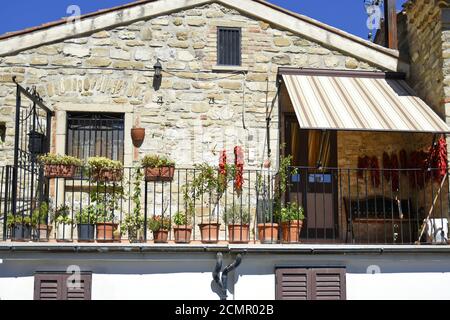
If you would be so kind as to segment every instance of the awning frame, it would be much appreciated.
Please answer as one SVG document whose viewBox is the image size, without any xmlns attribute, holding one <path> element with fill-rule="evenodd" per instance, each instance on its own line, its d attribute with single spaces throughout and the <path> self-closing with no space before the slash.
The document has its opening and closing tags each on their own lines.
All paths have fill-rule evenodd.
<svg viewBox="0 0 450 320">
<path fill-rule="evenodd" d="M 283 79 L 283 75 L 289 75 L 318 76 L 341 77 L 347 77 L 351 78 L 355 77 L 360 78 L 383 79 L 396 80 L 406 80 L 406 74 L 401 72 L 390 72 L 372 71 L 350 70 L 323 69 L 305 68 L 299 68 L 281 67 L 278 69 L 277 82 L 278 89 L 279 91 L 282 85 L 286 86 Z M 436 134 L 450 134 L 450 128 L 446 131 L 399 130 L 391 129 L 385 129 L 343 128 L 317 127 L 309 127 L 306 129 L 317 130 L 346 131 L 365 132 L 396 133 L 413 133 Z M 279 102 L 280 117 L 281 115 L 281 100 Z"/>
</svg>

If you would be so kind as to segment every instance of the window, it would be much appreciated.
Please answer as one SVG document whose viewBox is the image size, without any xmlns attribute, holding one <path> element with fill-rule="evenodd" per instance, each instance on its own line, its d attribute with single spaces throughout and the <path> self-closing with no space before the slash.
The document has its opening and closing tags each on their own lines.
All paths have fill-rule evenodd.
<svg viewBox="0 0 450 320">
<path fill-rule="evenodd" d="M 346 273 L 344 268 L 280 268 L 276 270 L 276 300 L 346 300 L 346 288 L 345 277 Z"/>
<path fill-rule="evenodd" d="M 124 114 L 92 113 L 69 113 L 67 119 L 67 136 L 66 145 L 67 154 L 82 159 L 86 159 L 90 157 L 100 156 L 123 162 L 124 158 Z"/>
<path fill-rule="evenodd" d="M 0 143 L 4 143 L 5 142 L 6 134 L 6 124 L 4 123 L 0 123 Z"/>
<path fill-rule="evenodd" d="M 35 273 L 34 296 L 34 300 L 91 300 L 91 291 L 92 275 L 89 273 L 81 273 L 79 276 L 79 281 L 72 280 L 73 275 L 68 273 L 50 273 L 47 272 L 43 273 Z"/>
<path fill-rule="evenodd" d="M 219 27 L 218 30 L 218 46 L 217 44 L 218 52 L 217 57 L 218 65 L 223 66 L 241 66 L 241 28 L 231 28 Z"/>
</svg>

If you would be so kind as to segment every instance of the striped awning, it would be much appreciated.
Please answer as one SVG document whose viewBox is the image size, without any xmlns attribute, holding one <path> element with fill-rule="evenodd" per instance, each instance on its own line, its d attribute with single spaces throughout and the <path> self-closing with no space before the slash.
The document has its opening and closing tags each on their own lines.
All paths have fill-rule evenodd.
<svg viewBox="0 0 450 320">
<path fill-rule="evenodd" d="M 283 78 L 301 128 L 316 129 L 330 129 L 376 131 L 418 132 L 439 133 L 445 133 L 450 132 L 448 125 L 423 101 L 417 96 L 404 80 L 394 79 L 384 76 L 371 77 L 367 76 L 358 76 L 357 74 L 341 76 L 337 74 L 330 75 L 294 74 L 283 74 Z"/>
</svg>

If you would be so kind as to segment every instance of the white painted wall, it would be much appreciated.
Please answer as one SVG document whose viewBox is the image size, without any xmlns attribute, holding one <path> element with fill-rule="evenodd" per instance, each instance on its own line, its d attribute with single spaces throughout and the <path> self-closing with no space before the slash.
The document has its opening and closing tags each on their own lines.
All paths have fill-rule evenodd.
<svg viewBox="0 0 450 320">
<path fill-rule="evenodd" d="M 4 278 L 0 277 L 0 300 L 33 300 L 34 296 L 34 276 L 29 276 L 27 277 L 8 277 Z"/>
<path fill-rule="evenodd" d="M 95 300 L 217 300 L 218 296 L 211 290 L 210 284 L 212 280 L 211 273 L 176 273 L 172 274 L 151 274 L 131 275 L 109 274 L 93 274 L 92 281 L 92 299 Z"/>
<path fill-rule="evenodd" d="M 156 299 L 187 300 L 219 300 L 211 275 L 215 264 L 215 253 L 197 253 L 193 254 L 177 253 L 85 253 L 23 253 L 12 252 L 0 255 L 4 262 L 0 264 L 0 299 L 33 299 L 34 271 L 65 271 L 69 265 L 78 265 L 84 271 L 93 272 L 92 299 L 115 300 L 140 299 L 149 300 Z M 410 299 L 450 300 L 450 254 L 391 254 L 387 255 L 369 254 L 324 255 L 286 254 L 246 254 L 237 271 L 229 275 L 229 300 L 271 300 L 275 298 L 275 280 L 274 271 L 276 267 L 346 267 L 347 298 L 351 300 Z M 366 273 L 376 265 L 380 273 L 374 274 Z M 224 255 L 224 266 L 232 261 L 230 256 Z"/>
<path fill-rule="evenodd" d="M 346 278 L 347 286 L 347 299 L 350 300 L 450 300 L 450 273 L 425 273 L 406 273 L 374 274 L 347 274 Z"/>
</svg>

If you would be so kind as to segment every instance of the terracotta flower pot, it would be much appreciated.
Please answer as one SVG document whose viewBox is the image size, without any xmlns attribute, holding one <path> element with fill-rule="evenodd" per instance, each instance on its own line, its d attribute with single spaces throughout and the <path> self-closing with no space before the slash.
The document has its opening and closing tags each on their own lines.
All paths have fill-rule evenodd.
<svg viewBox="0 0 450 320">
<path fill-rule="evenodd" d="M 123 169 L 100 169 L 102 170 L 97 170 L 92 172 L 91 179 L 96 182 L 117 182 L 122 180 L 123 176 Z"/>
<path fill-rule="evenodd" d="M 199 224 L 199 226 L 201 234 L 201 238 L 203 243 L 217 243 L 219 239 L 219 235 L 220 225 L 219 223 L 211 223 L 205 224 L 207 223 L 203 224 Z"/>
<path fill-rule="evenodd" d="M 190 226 L 178 226 L 174 228 L 174 237 L 175 243 L 190 243 L 191 241 L 192 227 Z"/>
<path fill-rule="evenodd" d="M 154 181 L 173 181 L 175 171 L 175 167 L 164 167 L 156 168 L 146 167 L 145 170 L 145 178 L 147 182 Z"/>
<path fill-rule="evenodd" d="M 140 148 L 142 145 L 144 141 L 145 137 L 145 128 L 132 128 L 131 131 L 131 135 L 133 143 L 133 144 L 136 148 Z"/>
<path fill-rule="evenodd" d="M 47 242 L 49 239 L 50 234 L 51 230 L 51 226 L 41 224 L 34 230 L 35 236 L 35 240 L 41 242 Z"/>
<path fill-rule="evenodd" d="M 114 242 L 115 238 L 114 234 L 117 229 L 118 229 L 118 225 L 114 223 L 97 223 L 96 225 L 97 237 L 97 241 L 100 242 Z"/>
<path fill-rule="evenodd" d="M 168 235 L 169 231 L 167 230 L 158 230 L 160 231 L 155 231 L 153 232 L 154 242 L 157 243 L 167 243 L 168 241 Z"/>
<path fill-rule="evenodd" d="M 279 225 L 275 223 L 264 223 L 262 224 L 258 224 L 258 237 L 261 243 L 269 244 L 272 243 L 277 243 L 278 241 L 278 231 Z"/>
<path fill-rule="evenodd" d="M 248 243 L 249 241 L 249 225 L 228 225 L 229 239 L 229 243 Z"/>
<path fill-rule="evenodd" d="M 284 243 L 299 243 L 300 241 L 300 233 L 303 225 L 303 221 L 301 220 L 297 220 L 295 221 L 283 222 L 282 225 L 282 238 Z"/>
<path fill-rule="evenodd" d="M 76 167 L 73 165 L 67 165 L 59 164 L 61 165 L 46 164 L 44 167 L 44 176 L 48 178 L 71 178 L 75 175 L 75 171 Z"/>
</svg>

